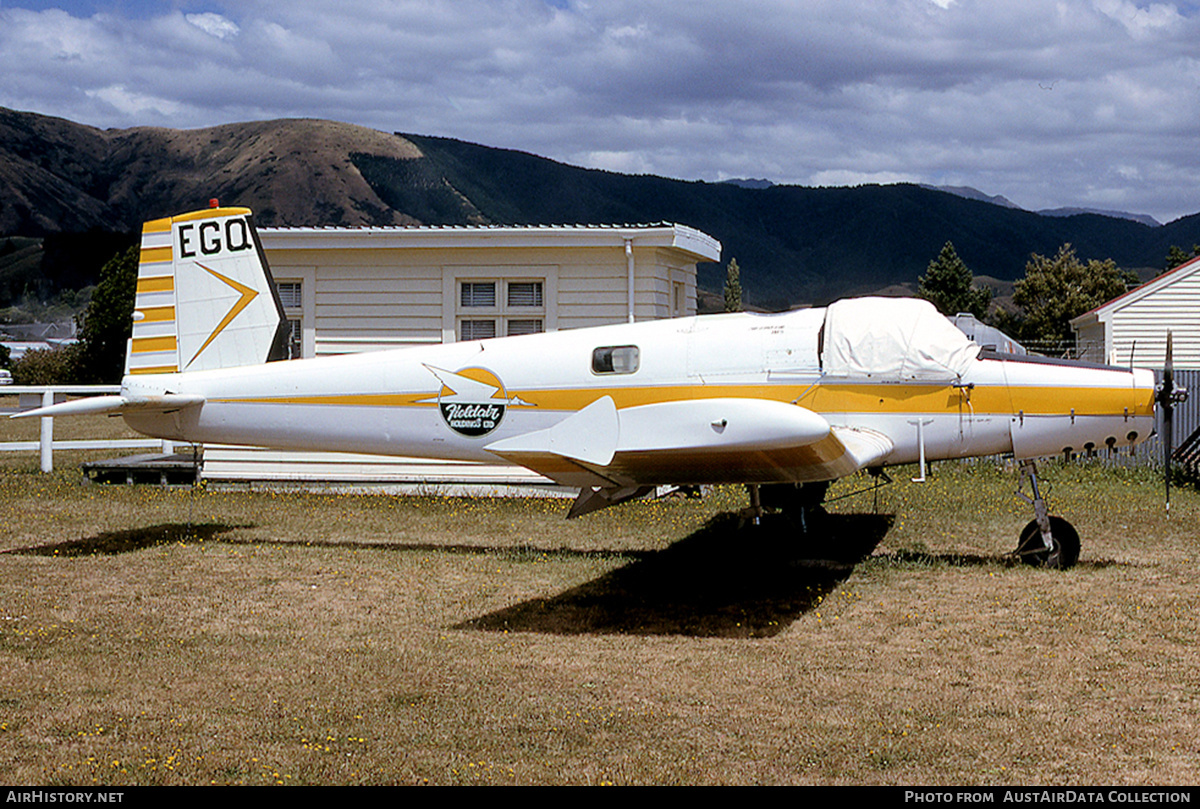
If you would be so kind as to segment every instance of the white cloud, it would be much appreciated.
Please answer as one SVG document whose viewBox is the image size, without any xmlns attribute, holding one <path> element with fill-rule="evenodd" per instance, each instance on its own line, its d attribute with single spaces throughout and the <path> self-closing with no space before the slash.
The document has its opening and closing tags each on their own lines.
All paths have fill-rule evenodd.
<svg viewBox="0 0 1200 809">
<path fill-rule="evenodd" d="M 211 36 L 224 40 L 236 36 L 240 31 L 239 27 L 229 19 L 217 13 L 207 12 L 206 13 L 186 14 L 185 18 L 187 22 L 203 31 Z"/>
<path fill-rule="evenodd" d="M 865 172 L 842 169 L 836 169 L 816 172 L 811 176 L 807 184 L 815 186 L 850 186 L 870 184 L 888 184 L 904 182 L 915 182 L 917 178 L 908 174 L 897 172 Z"/>
<path fill-rule="evenodd" d="M 7 2 L 0 10 L 0 103 L 105 126 L 151 124 L 190 127 L 263 117 L 329 117 L 383 129 L 446 135 L 611 169 L 696 178 L 763 175 L 780 182 L 878 182 L 900 179 L 972 185 L 1037 208 L 1070 205 L 1085 197 L 1115 197 L 1163 218 L 1200 210 L 1200 185 L 1195 182 L 1195 121 L 1200 115 L 1200 61 L 1193 55 L 1200 30 L 1195 6 L 1113 0 L 890 0 L 699 0 L 691 5 L 661 0 L 549 3 L 539 0 L 347 0 L 335 5 L 315 0 L 211 0 L 211 11 L 186 15 L 172 10 L 134 20 L 113 11 L 28 11 Z"/>
<path fill-rule="evenodd" d="M 647 161 L 645 155 L 635 151 L 594 150 L 577 155 L 579 160 L 590 167 L 628 174 L 643 174 L 651 171 L 651 165 Z"/>
<path fill-rule="evenodd" d="M 111 106 L 121 114 L 132 116 L 141 116 L 151 113 L 157 116 L 171 116 L 180 112 L 183 106 L 172 100 L 153 97 L 133 92 L 121 85 L 112 85 L 106 87 L 85 91 L 87 96 L 101 101 Z"/>
<path fill-rule="evenodd" d="M 1183 19 L 1174 5 L 1159 3 L 1151 3 L 1145 6 L 1141 6 L 1130 0 L 1095 0 L 1095 7 L 1104 14 L 1120 23 L 1130 35 L 1138 39 L 1143 39 L 1153 36 L 1156 32 L 1175 28 L 1183 23 Z"/>
</svg>

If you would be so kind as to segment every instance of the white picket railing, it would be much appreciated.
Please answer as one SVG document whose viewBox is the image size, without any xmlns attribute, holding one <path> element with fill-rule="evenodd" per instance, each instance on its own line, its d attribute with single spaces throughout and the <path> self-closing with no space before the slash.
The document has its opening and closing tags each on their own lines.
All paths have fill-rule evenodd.
<svg viewBox="0 0 1200 809">
<path fill-rule="evenodd" d="M 174 445 L 172 441 L 153 439 L 68 440 L 58 441 L 53 440 L 54 417 L 42 417 L 41 421 L 39 441 L 0 442 L 0 451 L 39 451 L 41 470 L 46 473 L 53 470 L 53 450 L 152 448 L 161 447 L 164 453 L 171 452 Z M 0 388 L 0 396 L 16 395 L 18 399 L 17 411 L 0 411 L 0 417 L 6 417 L 14 412 L 34 409 L 63 401 L 69 396 L 84 396 L 119 393 L 120 385 L 71 385 L 27 386 L 5 385 Z"/>
</svg>

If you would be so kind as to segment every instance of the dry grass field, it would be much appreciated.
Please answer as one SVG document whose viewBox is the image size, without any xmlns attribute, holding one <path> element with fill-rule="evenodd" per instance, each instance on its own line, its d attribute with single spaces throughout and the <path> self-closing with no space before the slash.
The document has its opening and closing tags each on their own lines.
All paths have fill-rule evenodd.
<svg viewBox="0 0 1200 809">
<path fill-rule="evenodd" d="M 1194 784 L 1200 781 L 1200 495 L 1179 490 L 1166 520 L 1158 483 L 1135 474 L 1049 465 L 1054 511 L 1070 516 L 1085 540 L 1080 565 L 1067 573 L 1017 567 L 1006 558 L 1029 511 L 1012 493 L 1016 476 L 985 466 L 940 465 L 928 483 L 899 482 L 880 491 L 878 516 L 869 494 L 839 501 L 823 538 L 803 540 L 774 526 L 748 533 L 721 515 L 744 504 L 740 490 L 720 490 L 704 499 L 629 504 L 566 523 L 563 501 L 509 501 L 80 485 L 75 456 L 59 453 L 55 474 L 39 475 L 34 454 L 0 458 L 0 780 L 10 784 Z M 837 494 L 870 484 L 856 478 L 837 485 Z"/>
</svg>

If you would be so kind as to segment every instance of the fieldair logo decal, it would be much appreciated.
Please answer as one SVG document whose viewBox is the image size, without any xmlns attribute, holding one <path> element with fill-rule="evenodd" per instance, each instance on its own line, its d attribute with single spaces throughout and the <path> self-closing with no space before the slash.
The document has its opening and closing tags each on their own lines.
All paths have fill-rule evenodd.
<svg viewBox="0 0 1200 809">
<path fill-rule="evenodd" d="M 509 405 L 531 405 L 515 396 L 510 397 L 500 379 L 488 369 L 475 367 L 453 372 L 424 365 L 443 385 L 435 398 L 421 401 L 437 403 L 443 419 L 450 428 L 461 435 L 472 437 L 487 435 L 500 425 Z"/>
</svg>

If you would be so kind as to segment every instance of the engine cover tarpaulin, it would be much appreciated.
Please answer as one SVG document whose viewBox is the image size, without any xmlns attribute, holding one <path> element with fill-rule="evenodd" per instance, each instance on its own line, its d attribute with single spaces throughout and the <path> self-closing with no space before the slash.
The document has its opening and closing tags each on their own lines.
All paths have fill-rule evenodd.
<svg viewBox="0 0 1200 809">
<path fill-rule="evenodd" d="M 904 298 L 857 298 L 835 302 L 827 308 L 824 330 L 823 370 L 826 376 L 891 381 L 951 382 L 962 376 L 979 354 L 980 347 L 971 341 L 928 301 Z"/>
</svg>

